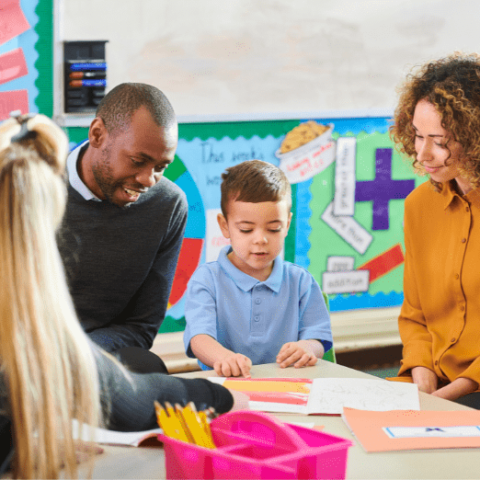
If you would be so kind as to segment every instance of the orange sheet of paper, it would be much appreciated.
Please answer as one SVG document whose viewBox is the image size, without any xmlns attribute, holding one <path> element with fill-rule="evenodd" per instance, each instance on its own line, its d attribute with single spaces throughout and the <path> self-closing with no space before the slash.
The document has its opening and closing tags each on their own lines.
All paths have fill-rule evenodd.
<svg viewBox="0 0 480 480">
<path fill-rule="evenodd" d="M 433 437 L 407 438 L 390 438 L 382 428 L 403 427 L 451 427 L 476 426 L 480 425 L 480 411 L 429 411 L 395 410 L 382 412 L 359 410 L 345 407 L 342 417 L 349 428 L 367 452 L 375 452 L 422 449 L 453 448 L 468 448 L 475 447 L 480 448 L 480 437 L 461 437 L 437 438 Z"/>
<path fill-rule="evenodd" d="M 231 379 L 227 379 L 223 384 L 224 387 L 230 389 L 244 392 L 255 391 L 255 392 L 298 393 L 309 394 L 311 382 L 305 382 L 301 380 L 295 381 L 285 381 L 281 379 L 268 380 L 266 379 L 260 381 L 256 380 Z"/>
</svg>

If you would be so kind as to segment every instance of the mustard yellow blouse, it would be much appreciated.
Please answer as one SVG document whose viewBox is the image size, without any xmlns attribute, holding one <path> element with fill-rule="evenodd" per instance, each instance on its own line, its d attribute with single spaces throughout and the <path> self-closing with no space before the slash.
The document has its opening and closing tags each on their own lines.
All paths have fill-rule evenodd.
<svg viewBox="0 0 480 480">
<path fill-rule="evenodd" d="M 444 184 L 441 192 L 436 192 L 428 181 L 414 190 L 406 199 L 404 225 L 406 254 L 404 280 L 404 299 L 399 319 L 399 330 L 404 347 L 399 376 L 409 377 L 413 367 L 424 366 L 434 371 L 439 379 L 439 387 L 449 383 L 459 377 L 469 378 L 480 384 L 480 187 L 463 196 L 456 193 L 451 183 Z"/>
</svg>

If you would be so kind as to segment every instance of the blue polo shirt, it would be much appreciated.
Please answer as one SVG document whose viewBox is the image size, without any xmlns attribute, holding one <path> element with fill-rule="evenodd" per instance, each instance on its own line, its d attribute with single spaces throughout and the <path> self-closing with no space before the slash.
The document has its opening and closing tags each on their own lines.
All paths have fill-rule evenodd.
<svg viewBox="0 0 480 480">
<path fill-rule="evenodd" d="M 189 281 L 186 297 L 185 309 L 186 327 L 184 335 L 185 349 L 189 357 L 194 357 L 190 347 L 191 338 L 199 334 L 207 334 L 217 340 L 220 344 L 236 353 L 242 353 L 251 359 L 253 364 L 275 363 L 279 350 L 285 343 L 302 339 L 316 339 L 322 341 L 326 352 L 333 344 L 329 315 L 319 285 L 308 271 L 279 257 L 275 259 L 273 269 L 268 279 L 262 282 L 244 273 L 235 267 L 227 257 L 231 247 L 227 246 L 221 251 L 217 261 L 204 264 L 199 267 Z"/>
</svg>

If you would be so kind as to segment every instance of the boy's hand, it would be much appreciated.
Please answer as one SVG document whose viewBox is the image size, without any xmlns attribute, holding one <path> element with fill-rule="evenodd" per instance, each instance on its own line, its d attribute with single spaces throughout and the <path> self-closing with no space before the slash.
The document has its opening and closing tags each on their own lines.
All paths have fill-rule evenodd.
<svg viewBox="0 0 480 480">
<path fill-rule="evenodd" d="M 234 377 L 242 375 L 247 378 L 250 378 L 250 371 L 252 364 L 251 360 L 243 354 L 233 353 L 222 360 L 214 362 L 213 367 L 217 375 L 227 377 Z"/>
<path fill-rule="evenodd" d="M 300 340 L 296 342 L 289 342 L 284 344 L 278 353 L 276 361 L 282 369 L 294 364 L 295 369 L 306 366 L 312 366 L 317 363 L 318 359 L 314 352 L 312 347 L 308 341 L 304 340 Z"/>
</svg>

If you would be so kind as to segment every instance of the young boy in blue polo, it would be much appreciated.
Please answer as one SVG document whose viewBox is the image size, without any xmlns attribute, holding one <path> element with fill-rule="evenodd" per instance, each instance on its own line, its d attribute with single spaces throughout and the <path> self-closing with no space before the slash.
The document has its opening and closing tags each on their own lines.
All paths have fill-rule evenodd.
<svg viewBox="0 0 480 480">
<path fill-rule="evenodd" d="M 282 369 L 291 365 L 297 368 L 315 364 L 332 346 L 330 319 L 320 287 L 308 271 L 282 259 L 280 255 L 291 221 L 291 187 L 284 173 L 274 165 L 257 160 L 251 160 L 227 169 L 222 175 L 221 196 L 221 211 L 218 221 L 222 234 L 232 242 L 222 250 L 217 261 L 204 264 L 197 269 L 188 285 L 185 308 L 186 326 L 184 342 L 188 356 L 198 358 L 205 366 L 213 368 L 219 376 L 250 376 L 250 365 L 277 362 Z"/>
</svg>

